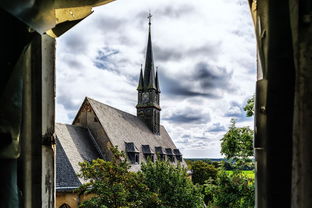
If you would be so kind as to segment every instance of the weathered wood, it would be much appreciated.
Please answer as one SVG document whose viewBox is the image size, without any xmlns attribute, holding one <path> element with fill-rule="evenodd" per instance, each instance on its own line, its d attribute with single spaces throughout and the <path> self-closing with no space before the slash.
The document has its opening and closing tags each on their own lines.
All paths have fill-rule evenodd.
<svg viewBox="0 0 312 208">
<path fill-rule="evenodd" d="M 296 68 L 295 103 L 294 108 L 294 123 L 293 150 L 292 195 L 292 208 L 308 208 L 312 207 L 312 156 L 311 152 L 312 146 L 312 97 L 311 99 L 312 91 L 312 11 L 312 3 L 308 0 L 294 1 L 296 0 L 290 0 L 290 13 L 292 21 L 291 22 L 294 53 L 294 57 Z"/>
<path fill-rule="evenodd" d="M 290 207 L 291 201 L 291 179 L 292 145 L 293 113 L 295 69 L 293 58 L 292 39 L 291 34 L 289 8 L 288 1 L 273 1 L 266 0 L 262 1 L 256 1 L 256 6 L 251 3 L 253 16 L 256 17 L 255 22 L 256 33 L 258 48 L 258 80 L 267 82 L 267 88 L 257 87 L 256 111 L 255 134 L 256 142 L 256 153 L 257 169 L 256 178 L 257 192 L 256 203 L 258 208 L 262 208 L 281 207 L 285 208 Z M 265 96 L 265 104 L 259 97 Z"/>
<path fill-rule="evenodd" d="M 55 75 L 55 67 L 54 63 L 55 59 L 55 40 L 44 35 L 36 34 L 34 38 L 26 51 L 25 56 L 23 107 L 23 126 L 22 143 L 23 185 L 23 202 L 25 208 L 54 207 L 55 199 L 54 153 L 53 146 L 54 120 L 54 111 L 55 83 L 54 79 Z"/>
</svg>

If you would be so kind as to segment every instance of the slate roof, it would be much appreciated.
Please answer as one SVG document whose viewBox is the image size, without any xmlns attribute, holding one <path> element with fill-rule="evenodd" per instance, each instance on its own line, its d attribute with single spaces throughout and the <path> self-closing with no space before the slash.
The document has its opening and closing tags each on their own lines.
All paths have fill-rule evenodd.
<svg viewBox="0 0 312 208">
<path fill-rule="evenodd" d="M 81 127 L 72 125 L 62 124 L 57 123 L 55 127 L 55 132 L 57 137 L 56 144 L 56 191 L 65 190 L 72 190 L 78 187 L 86 181 L 81 180 L 83 179 L 78 178 L 76 174 L 79 173 L 80 168 L 78 164 L 80 162 L 86 161 L 90 161 L 94 159 L 101 158 L 101 156 L 98 151 L 96 143 L 94 143 L 94 139 L 90 133 L 88 129 Z"/>
<path fill-rule="evenodd" d="M 142 154 L 151 154 L 156 153 L 173 155 L 172 149 L 176 153 L 177 149 L 164 127 L 160 125 L 160 135 L 153 134 L 149 128 L 137 117 L 133 115 L 104 104 L 89 98 L 84 101 L 88 101 L 97 117 L 101 125 L 113 146 L 118 146 L 121 151 L 128 152 L 138 152 L 140 157 L 140 163 L 146 158 Z M 101 154 L 98 146 L 89 129 L 75 125 L 61 124 L 56 124 L 55 131 L 57 137 L 56 154 L 56 191 L 65 191 L 72 190 L 80 186 L 81 184 L 87 182 L 82 179 L 77 177 L 80 169 L 78 163 L 84 161 L 90 161 L 99 158 L 104 158 Z M 140 171 L 140 164 L 133 164 L 132 164 L 129 171 Z"/>
<path fill-rule="evenodd" d="M 107 135 L 111 142 L 113 146 L 118 146 L 121 150 L 125 151 L 125 143 L 133 143 L 137 149 L 141 150 L 142 145 L 150 145 L 151 150 L 155 151 L 155 147 L 162 146 L 160 147 L 166 148 L 177 149 L 164 127 L 160 124 L 160 135 L 153 134 L 151 131 L 138 117 L 107 105 L 99 102 L 90 98 L 86 98 L 92 107 Z"/>
<path fill-rule="evenodd" d="M 80 186 L 82 184 L 81 183 L 76 175 L 74 170 L 63 148 L 58 139 L 56 141 L 56 189 L 73 189 Z"/>
</svg>

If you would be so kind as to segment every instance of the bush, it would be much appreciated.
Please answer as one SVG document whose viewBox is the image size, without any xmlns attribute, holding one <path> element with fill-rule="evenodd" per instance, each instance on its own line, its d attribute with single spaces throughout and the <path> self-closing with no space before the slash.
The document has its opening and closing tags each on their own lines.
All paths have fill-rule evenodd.
<svg viewBox="0 0 312 208">
<path fill-rule="evenodd" d="M 204 186 L 205 195 L 210 198 L 210 202 L 208 202 L 208 207 L 211 208 L 253 208 L 255 203 L 254 193 L 255 195 L 254 179 L 250 178 L 244 174 L 240 171 L 234 171 L 230 173 L 220 170 L 214 182 L 210 182 Z"/>
<path fill-rule="evenodd" d="M 144 177 L 144 184 L 146 184 L 150 191 L 154 193 L 159 197 L 160 203 L 156 206 L 149 205 L 148 207 L 151 208 L 199 208 L 204 207 L 203 196 L 201 193 L 200 187 L 193 185 L 191 181 L 187 176 L 186 170 L 181 167 L 177 167 L 173 166 L 167 162 L 161 161 L 156 161 L 155 163 L 151 162 L 142 165 L 142 173 Z"/>
<path fill-rule="evenodd" d="M 129 207 L 127 208 L 136 207 L 147 207 L 144 205 L 155 199 L 155 196 L 151 193 L 146 185 L 142 183 L 142 176 L 138 173 L 129 172 L 129 166 L 125 158 L 124 153 L 118 151 L 117 148 L 111 148 L 114 156 L 112 161 L 105 161 L 101 159 L 94 160 L 91 162 L 78 163 L 81 167 L 81 173 L 79 176 L 90 182 L 82 185 L 79 189 L 80 194 L 94 194 L 92 198 L 81 203 L 79 207 L 92 208 L 105 208 L 107 207 L 112 208 Z"/>
<path fill-rule="evenodd" d="M 86 184 L 82 185 L 79 189 L 80 194 L 92 194 L 92 198 L 81 203 L 79 207 L 90 208 L 200 208 L 204 207 L 203 196 L 200 192 L 200 188 L 192 184 L 191 180 L 187 177 L 186 170 L 181 167 L 174 166 L 164 161 L 149 162 L 142 165 L 142 171 L 137 173 L 129 171 L 129 165 L 123 152 L 119 152 L 116 147 L 112 148 L 113 156 L 113 161 L 105 161 L 101 159 L 94 160 L 91 162 L 84 162 L 79 164 L 81 167 L 81 173 L 79 176 L 88 181 Z"/>
<path fill-rule="evenodd" d="M 198 184 L 202 185 L 203 184 L 210 178 L 214 180 L 217 174 L 218 170 L 212 165 L 202 161 L 196 161 L 192 163 L 192 180 L 194 184 Z"/>
</svg>

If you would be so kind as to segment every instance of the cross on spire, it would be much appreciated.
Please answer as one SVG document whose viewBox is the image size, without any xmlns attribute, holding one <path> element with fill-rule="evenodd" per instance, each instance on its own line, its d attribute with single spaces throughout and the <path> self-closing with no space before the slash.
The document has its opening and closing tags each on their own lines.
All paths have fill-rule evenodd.
<svg viewBox="0 0 312 208">
<path fill-rule="evenodd" d="M 150 12 L 149 13 L 149 14 L 147 18 L 149 19 L 149 25 L 151 25 L 151 20 L 152 16 Z"/>
</svg>

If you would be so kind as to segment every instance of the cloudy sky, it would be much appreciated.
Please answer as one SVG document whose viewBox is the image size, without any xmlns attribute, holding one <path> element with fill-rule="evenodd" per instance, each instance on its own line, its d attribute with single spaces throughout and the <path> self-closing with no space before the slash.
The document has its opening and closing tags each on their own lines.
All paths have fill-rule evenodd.
<svg viewBox="0 0 312 208">
<path fill-rule="evenodd" d="M 154 61 L 159 70 L 161 94 L 161 122 L 165 127 L 186 158 L 211 157 L 220 157 L 220 140 L 227 131 L 231 118 L 236 118 L 239 126 L 253 126 L 253 118 L 246 118 L 243 109 L 247 99 L 253 95 L 255 87 L 256 73 L 256 46 L 251 18 L 246 0 L 198 0 L 194 1 L 184 0 L 118 0 L 109 4 L 96 8 L 95 12 L 57 40 L 57 94 L 56 117 L 57 122 L 71 123 L 85 96 L 87 96 L 132 114 L 136 114 L 137 93 L 136 89 L 140 70 L 140 64 L 144 65 L 148 26 L 147 16 L 149 9 L 153 15 L 152 22 L 152 34 Z"/>
</svg>

